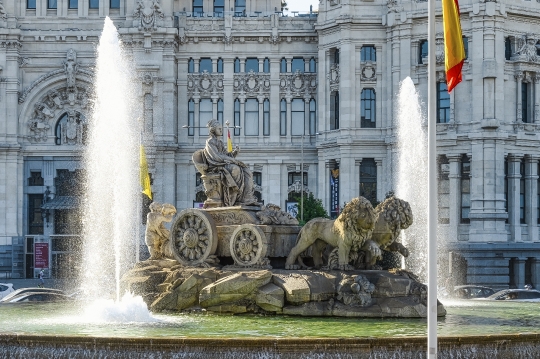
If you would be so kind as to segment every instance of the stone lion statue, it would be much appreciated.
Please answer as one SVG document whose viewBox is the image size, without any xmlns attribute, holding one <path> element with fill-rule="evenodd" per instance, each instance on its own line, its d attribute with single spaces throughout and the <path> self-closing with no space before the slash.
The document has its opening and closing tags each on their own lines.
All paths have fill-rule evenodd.
<svg viewBox="0 0 540 359">
<path fill-rule="evenodd" d="M 172 258 L 172 254 L 167 251 L 168 247 L 167 243 L 169 240 L 169 230 L 165 228 L 163 222 L 170 222 L 176 213 L 176 208 L 171 204 L 163 204 L 156 202 L 152 202 L 149 207 L 151 212 L 147 214 L 147 222 L 145 234 L 145 242 L 150 253 L 150 260 L 165 258 Z"/>
<path fill-rule="evenodd" d="M 337 247 L 338 257 L 338 269 L 345 270 L 354 270 L 353 266 L 349 264 L 349 254 L 351 250 L 356 251 L 359 249 L 370 251 L 372 256 L 380 256 L 381 253 L 377 245 L 369 239 L 375 222 L 376 217 L 375 212 L 370 202 L 363 197 L 357 197 L 347 204 L 337 219 L 333 220 L 322 218 L 316 218 L 311 220 L 305 224 L 298 235 L 296 245 L 292 249 L 286 261 L 285 269 L 297 269 L 301 266 L 295 264 L 300 254 L 311 246 L 312 254 L 315 268 L 322 268 L 322 254 L 327 244 L 333 247 Z"/>
<path fill-rule="evenodd" d="M 411 208 L 408 202 L 397 198 L 393 194 L 387 198 L 375 208 L 376 218 L 374 228 L 372 233 L 371 240 L 377 244 L 381 250 L 398 252 L 405 257 L 408 257 L 409 253 L 408 249 L 401 244 L 397 240 L 399 236 L 401 229 L 407 229 L 413 222 L 413 216 Z M 365 257 L 366 268 L 369 269 L 374 265 L 378 258 L 374 257 L 368 252 Z"/>
</svg>

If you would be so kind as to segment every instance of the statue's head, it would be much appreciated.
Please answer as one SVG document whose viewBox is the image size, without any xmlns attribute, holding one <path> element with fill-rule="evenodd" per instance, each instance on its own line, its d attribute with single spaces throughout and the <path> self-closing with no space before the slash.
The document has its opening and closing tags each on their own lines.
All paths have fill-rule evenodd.
<svg viewBox="0 0 540 359">
<path fill-rule="evenodd" d="M 209 133 L 214 135 L 217 136 L 221 135 L 222 133 L 222 127 L 220 123 L 215 119 L 213 119 L 208 122 L 207 126 L 209 129 Z"/>
</svg>

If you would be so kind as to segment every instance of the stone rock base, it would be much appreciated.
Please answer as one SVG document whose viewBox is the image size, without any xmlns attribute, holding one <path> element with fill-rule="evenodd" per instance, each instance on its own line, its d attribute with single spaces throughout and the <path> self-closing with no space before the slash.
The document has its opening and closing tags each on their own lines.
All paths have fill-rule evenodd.
<svg viewBox="0 0 540 359">
<path fill-rule="evenodd" d="M 139 263 L 122 277 L 123 288 L 135 294 L 141 295 L 152 311 L 186 311 L 203 309 L 210 312 L 223 313 L 265 313 L 306 316 L 369 317 L 398 317 L 409 318 L 426 317 L 427 287 L 413 278 L 416 278 L 405 271 L 393 273 L 387 271 L 367 270 L 343 271 L 277 270 L 198 268 L 180 266 L 176 261 L 157 261 L 149 260 Z M 438 316 L 444 316 L 446 311 L 442 304 L 438 303 Z"/>
</svg>

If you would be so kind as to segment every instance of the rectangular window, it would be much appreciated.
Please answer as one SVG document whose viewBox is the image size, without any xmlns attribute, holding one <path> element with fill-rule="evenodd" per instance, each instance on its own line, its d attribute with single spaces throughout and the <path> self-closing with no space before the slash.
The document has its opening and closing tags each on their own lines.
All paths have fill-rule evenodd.
<svg viewBox="0 0 540 359">
<path fill-rule="evenodd" d="M 309 123 L 310 135 L 315 135 L 316 133 L 316 101 L 315 99 L 311 99 L 309 103 Z"/>
<path fill-rule="evenodd" d="M 30 176 L 28 179 L 28 186 L 43 186 L 44 184 L 44 178 L 43 180 L 41 171 L 32 171 L 30 172 Z"/>
<path fill-rule="evenodd" d="M 247 58 L 245 62 L 245 72 L 248 73 L 251 71 L 258 73 L 259 71 L 259 62 L 257 58 Z"/>
<path fill-rule="evenodd" d="M 522 82 L 521 86 L 522 96 L 522 122 L 527 123 L 529 122 L 529 97 L 529 88 L 528 83 L 526 83 Z"/>
<path fill-rule="evenodd" d="M 468 37 L 464 36 L 462 37 L 464 49 L 465 55 L 465 59 L 468 59 Z"/>
<path fill-rule="evenodd" d="M 339 49 L 335 48 L 333 54 L 333 64 L 339 64 L 340 60 L 340 54 Z"/>
<path fill-rule="evenodd" d="M 461 168 L 461 210 L 460 223 L 470 223 L 469 214 L 471 205 L 470 192 L 470 173 L 471 175 L 470 161 L 467 155 L 462 155 Z"/>
<path fill-rule="evenodd" d="M 50 9 L 57 9 L 57 0 L 47 0 L 47 8 Z"/>
<path fill-rule="evenodd" d="M 120 7 L 120 0 L 110 0 L 109 6 L 110 4 L 110 9 L 119 9 Z"/>
<path fill-rule="evenodd" d="M 330 130 L 331 130 L 339 129 L 339 92 L 336 91 L 331 93 L 330 106 Z"/>
<path fill-rule="evenodd" d="M 270 110 L 269 99 L 265 99 L 263 103 L 263 135 L 265 136 L 269 136 L 270 134 Z"/>
<path fill-rule="evenodd" d="M 240 16 L 245 15 L 246 5 L 246 0 L 235 0 L 235 16 Z"/>
<path fill-rule="evenodd" d="M 26 5 L 27 5 L 26 8 L 29 9 L 36 9 L 36 0 L 27 0 Z"/>
<path fill-rule="evenodd" d="M 213 105 L 211 99 L 201 99 L 199 103 L 199 136 L 206 136 L 209 134 L 208 129 L 206 125 L 213 117 Z"/>
<path fill-rule="evenodd" d="M 195 112 L 195 105 L 194 100 L 189 100 L 188 105 L 188 135 L 190 136 L 194 136 L 194 128 L 195 124 L 194 120 Z"/>
<path fill-rule="evenodd" d="M 224 124 L 224 103 L 222 99 L 219 99 L 217 103 L 217 119 L 219 123 L 223 126 Z"/>
<path fill-rule="evenodd" d="M 234 126 L 235 126 L 234 130 L 234 134 L 235 136 L 239 136 L 240 134 L 240 125 L 241 127 L 240 120 L 240 100 L 238 99 L 236 99 L 234 103 Z"/>
<path fill-rule="evenodd" d="M 284 58 L 282 58 L 280 62 L 280 73 L 287 73 L 287 60 Z"/>
<path fill-rule="evenodd" d="M 375 93 L 374 89 L 368 88 L 362 90 L 361 95 L 361 128 L 376 128 L 375 115 Z"/>
<path fill-rule="evenodd" d="M 289 172 L 288 175 L 288 185 L 290 186 L 294 184 L 295 182 L 299 182 L 302 183 L 302 176 L 301 172 Z M 308 172 L 307 174 L 304 170 L 303 179 L 303 183 L 306 187 L 308 184 Z"/>
<path fill-rule="evenodd" d="M 280 136 L 286 136 L 287 134 L 287 103 L 285 99 L 282 99 L 280 103 Z"/>
<path fill-rule="evenodd" d="M 29 194 L 28 197 L 29 202 L 28 207 L 28 234 L 44 234 L 44 225 L 42 215 L 42 211 L 41 207 L 43 200 L 43 194 Z"/>
<path fill-rule="evenodd" d="M 224 9 L 224 0 L 214 0 L 214 7 L 213 5 L 214 16 L 221 17 L 223 17 Z"/>
<path fill-rule="evenodd" d="M 202 72 L 207 71 L 208 73 L 212 73 L 213 71 L 212 60 L 209 58 L 201 58 L 199 62 L 199 73 L 204 73 Z"/>
<path fill-rule="evenodd" d="M 361 61 L 376 61 L 376 51 L 375 46 L 371 45 L 366 45 L 361 48 Z"/>
<path fill-rule="evenodd" d="M 447 90 L 447 86 L 445 82 L 438 82 L 437 85 L 437 123 L 448 123 L 450 120 L 450 98 L 449 94 Z"/>
<path fill-rule="evenodd" d="M 259 104 L 257 99 L 250 98 L 252 99 L 246 99 L 245 106 L 245 114 L 244 118 L 245 124 L 245 136 L 258 136 L 259 132 Z"/>
<path fill-rule="evenodd" d="M 99 0 L 89 0 L 89 9 L 98 9 L 99 7 Z"/>
<path fill-rule="evenodd" d="M 421 40 L 419 43 L 419 53 L 418 64 L 423 64 L 423 58 L 427 58 L 428 56 L 428 41 L 426 40 Z"/>
<path fill-rule="evenodd" d="M 203 0 L 193 0 L 193 16 L 195 17 L 199 17 L 203 15 Z"/>
<path fill-rule="evenodd" d="M 362 196 L 369 200 L 373 205 L 377 200 L 377 169 L 376 164 L 374 159 L 370 158 L 366 158 L 361 161 L 360 167 L 360 196 Z"/>
<path fill-rule="evenodd" d="M 513 50 L 512 39 L 511 37 L 506 37 L 505 40 L 505 58 L 506 60 L 510 60 L 513 54 Z"/>
<path fill-rule="evenodd" d="M 69 0 L 68 4 L 68 8 L 71 9 L 77 9 L 78 7 L 78 0 Z"/>
<path fill-rule="evenodd" d="M 305 122 L 305 108 L 303 99 L 293 99 L 291 105 L 291 136 L 300 136 L 305 134 L 304 124 Z"/>
<path fill-rule="evenodd" d="M 304 73 L 305 71 L 304 59 L 295 57 L 295 58 L 292 59 L 291 68 L 291 72 L 293 73 L 297 72 Z"/>
</svg>

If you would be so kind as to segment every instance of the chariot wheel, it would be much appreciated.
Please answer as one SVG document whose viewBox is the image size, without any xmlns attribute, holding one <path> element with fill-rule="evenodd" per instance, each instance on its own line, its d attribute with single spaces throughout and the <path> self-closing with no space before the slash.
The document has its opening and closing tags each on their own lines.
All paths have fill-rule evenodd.
<svg viewBox="0 0 540 359">
<path fill-rule="evenodd" d="M 267 253 L 268 245 L 266 237 L 263 231 L 253 224 L 244 224 L 237 227 L 233 233 L 230 240 L 230 251 L 231 255 L 234 260 L 236 265 L 243 266 L 250 266 L 255 265 L 265 258 Z"/>
<path fill-rule="evenodd" d="M 172 224 L 170 234 L 170 239 L 171 251 L 176 259 L 182 264 L 188 266 L 195 266 L 204 262 L 210 255 L 214 254 L 217 248 L 218 241 L 216 225 L 212 217 L 203 211 L 195 209 L 185 209 L 177 215 Z"/>
</svg>

